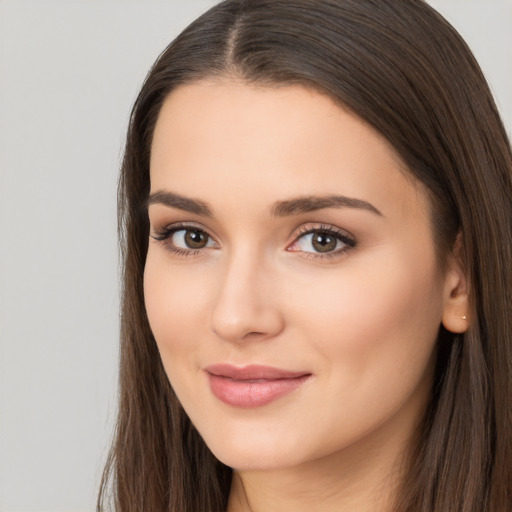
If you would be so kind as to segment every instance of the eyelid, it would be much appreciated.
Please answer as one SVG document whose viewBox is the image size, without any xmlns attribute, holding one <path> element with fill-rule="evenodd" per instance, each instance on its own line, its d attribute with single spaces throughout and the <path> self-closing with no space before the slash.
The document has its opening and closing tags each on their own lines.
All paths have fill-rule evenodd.
<svg viewBox="0 0 512 512">
<path fill-rule="evenodd" d="M 291 236 L 292 240 L 287 246 L 287 250 L 291 252 L 297 252 L 310 259 L 325 259 L 339 256 L 354 248 L 357 244 L 356 237 L 346 230 L 340 228 L 333 225 L 311 223 L 307 223 L 295 230 Z M 321 232 L 333 235 L 346 246 L 341 249 L 324 253 L 295 250 L 289 249 L 306 235 L 317 232 Z"/>
<path fill-rule="evenodd" d="M 298 238 L 312 232 L 325 232 L 330 233 L 341 236 L 354 242 L 355 243 L 356 238 L 353 234 L 346 230 L 330 224 L 320 223 L 306 223 L 295 229 L 290 236 L 290 240 L 294 241 Z"/>
<path fill-rule="evenodd" d="M 165 236 L 169 236 L 173 233 L 180 230 L 191 230 L 195 229 L 204 232 L 211 238 L 216 241 L 216 237 L 212 236 L 210 232 L 207 228 L 200 224 L 195 222 L 184 222 L 180 221 L 172 223 L 165 224 L 160 227 L 156 227 L 152 226 L 150 236 L 155 239 Z"/>
<path fill-rule="evenodd" d="M 196 222 L 184 222 L 180 221 L 164 225 L 158 228 L 152 227 L 150 234 L 150 237 L 158 243 L 162 244 L 168 251 L 177 256 L 182 257 L 188 257 L 197 255 L 205 249 L 217 248 L 219 244 L 214 236 L 212 236 L 208 229 Z M 170 240 L 175 233 L 183 230 L 194 230 L 203 232 L 214 242 L 217 247 L 189 248 L 184 248 L 174 245 Z"/>
<path fill-rule="evenodd" d="M 306 223 L 295 229 L 289 238 L 291 239 L 286 245 L 286 251 L 301 253 L 303 257 L 311 259 L 327 259 L 339 256 L 354 248 L 357 244 L 356 237 L 346 230 L 330 224 L 316 223 Z M 175 223 L 166 224 L 158 228 L 152 227 L 150 237 L 162 244 L 171 252 L 182 257 L 197 255 L 205 249 L 219 248 L 220 244 L 217 240 L 204 225 L 193 221 L 187 222 L 180 221 Z M 344 244 L 344 247 L 333 251 L 324 253 L 311 251 L 306 251 L 290 248 L 295 244 L 303 237 L 309 234 L 318 232 L 321 232 L 333 235 Z M 203 232 L 215 243 L 216 247 L 190 248 L 186 249 L 176 246 L 169 240 L 173 234 L 181 230 L 197 230 Z"/>
</svg>

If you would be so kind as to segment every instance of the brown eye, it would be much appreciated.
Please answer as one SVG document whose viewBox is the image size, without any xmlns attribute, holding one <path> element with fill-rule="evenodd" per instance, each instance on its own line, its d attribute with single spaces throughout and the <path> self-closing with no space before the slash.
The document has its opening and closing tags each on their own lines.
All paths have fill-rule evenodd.
<svg viewBox="0 0 512 512">
<path fill-rule="evenodd" d="M 184 236 L 184 242 L 187 248 L 194 249 L 200 249 L 205 247 L 208 245 L 209 237 L 205 232 L 198 230 L 187 230 L 180 230 L 174 234 L 180 233 L 180 231 L 185 231 Z"/>
<path fill-rule="evenodd" d="M 311 243 L 316 252 L 323 253 L 334 251 L 337 247 L 338 242 L 337 238 L 333 235 L 329 233 L 323 232 L 313 232 Z"/>
<path fill-rule="evenodd" d="M 336 228 L 328 229 L 321 227 L 309 229 L 306 226 L 307 231 L 300 233 L 297 237 L 294 243 L 287 250 L 305 253 L 312 257 L 316 255 L 317 257 L 338 255 L 356 246 L 356 241 L 349 234 Z"/>
<path fill-rule="evenodd" d="M 153 239 L 162 244 L 165 249 L 180 256 L 190 255 L 194 255 L 205 249 L 209 249 L 218 248 L 216 241 L 205 231 L 192 225 L 190 226 L 169 226 L 151 235 Z"/>
</svg>

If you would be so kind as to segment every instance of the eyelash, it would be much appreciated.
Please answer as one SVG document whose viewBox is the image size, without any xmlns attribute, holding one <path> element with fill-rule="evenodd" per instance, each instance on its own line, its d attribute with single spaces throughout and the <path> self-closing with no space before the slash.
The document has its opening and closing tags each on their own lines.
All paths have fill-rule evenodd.
<svg viewBox="0 0 512 512">
<path fill-rule="evenodd" d="M 301 251 L 303 256 L 312 260 L 325 260 L 338 257 L 356 247 L 357 243 L 355 238 L 347 232 L 331 225 L 319 224 L 321 225 L 310 224 L 306 224 L 292 235 L 294 240 L 289 246 L 297 243 L 302 238 L 309 234 L 316 233 L 334 237 L 337 240 L 344 244 L 344 247 L 336 250 L 324 253 Z"/>
<path fill-rule="evenodd" d="M 175 233 L 182 230 L 196 231 L 205 234 L 208 238 L 212 238 L 205 230 L 194 224 L 177 223 L 167 226 L 155 231 L 154 234 L 150 235 L 155 241 L 164 245 L 166 249 L 176 256 L 184 258 L 191 257 L 199 254 L 202 249 L 184 249 L 173 245 L 170 240 Z"/>
<path fill-rule="evenodd" d="M 287 245 L 287 250 L 308 234 L 319 233 L 332 237 L 344 244 L 344 247 L 336 250 L 324 253 L 318 253 L 306 251 L 294 250 L 289 252 L 301 252 L 303 257 L 313 260 L 325 260 L 339 256 L 356 247 L 357 243 L 354 237 L 345 231 L 330 225 L 324 225 L 306 224 L 292 234 L 293 242 Z M 151 236 L 155 241 L 164 245 L 172 254 L 183 258 L 192 257 L 198 255 L 202 249 L 184 249 L 173 245 L 170 240 L 173 235 L 179 231 L 195 231 L 203 234 L 210 239 L 214 240 L 207 231 L 194 224 L 179 223 L 167 226 L 155 231 Z"/>
</svg>

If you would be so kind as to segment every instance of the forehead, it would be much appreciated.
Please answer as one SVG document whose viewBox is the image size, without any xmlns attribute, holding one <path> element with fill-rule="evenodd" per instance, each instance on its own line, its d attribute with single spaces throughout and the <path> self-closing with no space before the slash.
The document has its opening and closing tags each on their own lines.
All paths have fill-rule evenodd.
<svg viewBox="0 0 512 512">
<path fill-rule="evenodd" d="M 259 193 L 262 200 L 277 201 L 286 196 L 338 193 L 383 203 L 387 201 L 407 209 L 415 205 L 425 206 L 422 188 L 405 168 L 399 156 L 387 140 L 356 115 L 341 107 L 327 96 L 300 86 L 267 87 L 231 81 L 203 81 L 179 87 L 169 95 L 164 103 L 156 124 L 151 153 L 151 191 L 170 188 L 179 194 L 209 197 L 220 191 L 230 193 L 232 205 L 248 206 L 247 198 Z"/>
</svg>

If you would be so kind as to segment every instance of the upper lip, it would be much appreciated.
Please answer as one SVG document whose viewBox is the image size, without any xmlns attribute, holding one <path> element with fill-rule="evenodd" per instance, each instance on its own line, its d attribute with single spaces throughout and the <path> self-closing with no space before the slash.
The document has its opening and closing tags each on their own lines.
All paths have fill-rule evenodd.
<svg viewBox="0 0 512 512">
<path fill-rule="evenodd" d="M 204 370 L 209 374 L 241 381 L 246 380 L 255 380 L 259 379 L 268 380 L 291 379 L 311 375 L 311 373 L 306 371 L 291 371 L 263 365 L 250 365 L 239 367 L 228 364 L 215 364 L 205 367 Z"/>
</svg>

